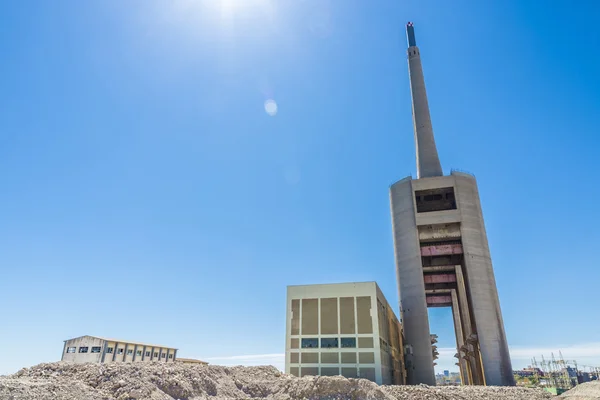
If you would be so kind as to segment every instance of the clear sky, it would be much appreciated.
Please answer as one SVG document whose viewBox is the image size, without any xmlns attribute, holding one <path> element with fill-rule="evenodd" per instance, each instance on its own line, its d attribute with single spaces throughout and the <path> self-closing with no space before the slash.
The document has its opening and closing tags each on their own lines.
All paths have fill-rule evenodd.
<svg viewBox="0 0 600 400">
<path fill-rule="evenodd" d="M 391 182 L 416 174 L 404 25 L 413 20 L 422 57 L 437 144 L 444 170 L 462 169 L 477 176 L 507 334 L 515 369 L 525 366 L 531 357 L 562 350 L 564 357 L 600 365 L 599 266 L 594 250 L 600 240 L 598 157 L 600 145 L 600 5 L 596 2 L 509 0 L 480 1 L 394 0 L 91 0 L 21 1 L 0 2 L 0 186 L 0 373 L 11 373 L 24 366 L 60 359 L 64 339 L 86 334 L 160 343 L 180 348 L 179 356 L 204 358 L 214 363 L 283 363 L 286 285 L 376 280 L 392 305 L 397 303 L 388 191 Z M 448 309 L 431 312 L 431 330 L 439 335 L 443 357 L 439 367 L 452 366 L 453 327 Z"/>
</svg>

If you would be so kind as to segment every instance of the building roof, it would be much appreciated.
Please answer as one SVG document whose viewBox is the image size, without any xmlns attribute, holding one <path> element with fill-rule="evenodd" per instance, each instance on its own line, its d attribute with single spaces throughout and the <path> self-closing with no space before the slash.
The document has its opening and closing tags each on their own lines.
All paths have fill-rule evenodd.
<svg viewBox="0 0 600 400">
<path fill-rule="evenodd" d="M 291 288 L 310 286 L 329 286 L 344 285 L 359 284 L 357 285 L 373 284 L 377 285 L 377 281 L 361 281 L 359 282 L 342 282 L 320 283 L 315 284 L 293 285 L 289 285 L 286 287 Z"/>
<path fill-rule="evenodd" d="M 179 357 L 175 360 L 176 362 L 191 363 L 207 364 L 209 363 L 201 360 L 188 358 L 179 358 Z"/>
<path fill-rule="evenodd" d="M 76 339 L 84 337 L 89 337 L 99 339 L 110 342 L 115 342 L 127 344 L 142 345 L 142 346 L 153 347 L 164 348 L 178 350 L 177 348 L 169 346 L 160 345 L 141 342 L 132 341 L 109 338 L 102 337 L 89 335 L 84 335 L 82 336 L 65 340 L 63 341 L 65 342 Z"/>
</svg>

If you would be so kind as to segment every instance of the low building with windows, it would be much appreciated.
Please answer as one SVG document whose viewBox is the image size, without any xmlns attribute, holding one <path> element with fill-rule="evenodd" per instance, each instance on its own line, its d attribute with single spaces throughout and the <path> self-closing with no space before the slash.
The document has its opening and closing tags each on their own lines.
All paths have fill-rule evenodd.
<svg viewBox="0 0 600 400">
<path fill-rule="evenodd" d="M 171 347 L 135 342 L 104 338 L 92 336 L 82 336 L 76 338 L 65 340 L 61 361 L 80 363 L 98 363 L 121 362 L 174 362 L 177 358 L 177 349 Z"/>
<path fill-rule="evenodd" d="M 380 384 L 404 384 L 406 375 L 404 367 L 402 328 L 395 314 L 375 282 L 324 284 L 296 286 L 288 286 L 287 295 L 285 372 L 297 376 L 317 375 L 326 376 L 341 375 L 350 378 L 365 378 Z"/>
</svg>

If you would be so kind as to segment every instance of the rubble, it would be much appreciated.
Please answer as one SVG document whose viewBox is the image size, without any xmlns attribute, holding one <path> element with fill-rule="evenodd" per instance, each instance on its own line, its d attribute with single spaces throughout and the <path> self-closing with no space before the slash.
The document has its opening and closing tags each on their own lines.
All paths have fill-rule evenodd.
<svg viewBox="0 0 600 400">
<path fill-rule="evenodd" d="M 559 398 L 566 398 L 570 400 L 600 400 L 600 381 L 591 381 L 593 382 L 588 382 L 578 385 L 566 392 L 562 394 Z"/>
<path fill-rule="evenodd" d="M 541 390 L 510 387 L 452 387 L 404 386 L 380 386 L 365 379 L 349 379 L 341 377 L 308 377 L 298 378 L 283 374 L 273 367 L 226 367 L 211 365 L 196 365 L 172 363 L 122 363 L 100 364 L 72 364 L 59 362 L 43 364 L 22 370 L 13 375 L 0 377 L 0 400 L 177 400 L 263 399 L 274 400 L 367 400 L 425 399 L 436 400 L 518 400 L 525 399 L 529 400 L 548 399 L 554 396 Z"/>
</svg>

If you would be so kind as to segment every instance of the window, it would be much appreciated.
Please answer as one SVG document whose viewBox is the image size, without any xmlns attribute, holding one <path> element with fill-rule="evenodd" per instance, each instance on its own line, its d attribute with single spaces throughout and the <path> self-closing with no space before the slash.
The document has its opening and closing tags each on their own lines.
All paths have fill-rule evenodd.
<svg viewBox="0 0 600 400">
<path fill-rule="evenodd" d="M 169 357 L 167 358 L 172 359 L 173 358 L 173 354 L 169 354 Z"/>
<path fill-rule="evenodd" d="M 166 358 L 166 353 L 162 353 L 162 358 Z"/>
<path fill-rule="evenodd" d="M 132 355 L 133 354 L 133 350 L 132 349 L 128 349 L 127 351 L 127 355 Z"/>
<path fill-rule="evenodd" d="M 136 352 L 136 356 L 141 356 L 142 355 L 142 351 L 141 350 L 137 350 Z"/>
<path fill-rule="evenodd" d="M 341 347 L 344 348 L 356 348 L 356 338 L 341 338 Z"/>
<path fill-rule="evenodd" d="M 337 348 L 338 346 L 338 338 L 322 338 L 321 341 L 321 348 Z"/>
<path fill-rule="evenodd" d="M 66 351 L 66 353 L 75 353 L 76 351 L 76 347 L 68 347 Z"/>
<path fill-rule="evenodd" d="M 88 347 L 79 347 L 79 353 L 87 353 L 88 351 Z"/>
<path fill-rule="evenodd" d="M 150 351 L 146 351 L 145 355 L 146 357 L 150 357 L 151 356 L 151 352 Z"/>
<path fill-rule="evenodd" d="M 452 187 L 439 188 L 427 190 L 415 191 L 415 200 L 418 213 L 426 212 L 450 210 L 457 209 L 453 186 Z"/>
<path fill-rule="evenodd" d="M 301 342 L 301 347 L 304 348 L 318 348 L 318 339 L 316 338 L 303 338 Z"/>
<path fill-rule="evenodd" d="M 154 356 L 155 358 L 158 357 L 159 352 L 158 354 L 158 352 L 154 352 Z"/>
<path fill-rule="evenodd" d="M 91 348 L 91 353 L 99 353 L 101 352 L 101 348 L 100 346 L 96 346 Z"/>
<path fill-rule="evenodd" d="M 112 348 L 114 347 L 108 347 L 106 353 L 111 354 L 112 354 L 114 349 Z"/>
<path fill-rule="evenodd" d="M 122 348 L 118 348 L 117 353 L 118 355 L 122 355 L 124 353 L 124 349 Z"/>
</svg>

